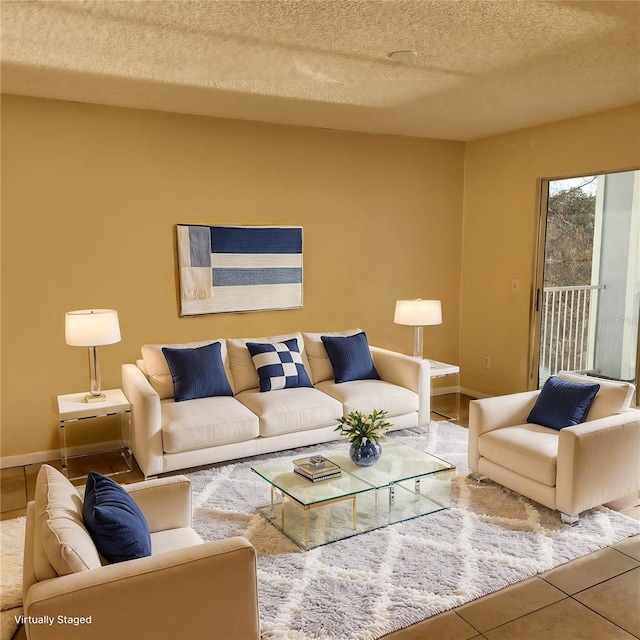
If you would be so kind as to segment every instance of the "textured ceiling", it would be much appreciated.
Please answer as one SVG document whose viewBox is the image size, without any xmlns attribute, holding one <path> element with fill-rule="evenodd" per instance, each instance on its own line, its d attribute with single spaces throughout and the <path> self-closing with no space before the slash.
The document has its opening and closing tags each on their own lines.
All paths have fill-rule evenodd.
<svg viewBox="0 0 640 640">
<path fill-rule="evenodd" d="M 1 0 L 2 92 L 118 106 L 355 131 L 460 140 L 467 140 L 634 103 L 640 101 L 640 1 L 435 0 Z M 392 62 L 386 55 L 395 49 L 416 49 L 420 56 L 409 62 Z"/>
</svg>

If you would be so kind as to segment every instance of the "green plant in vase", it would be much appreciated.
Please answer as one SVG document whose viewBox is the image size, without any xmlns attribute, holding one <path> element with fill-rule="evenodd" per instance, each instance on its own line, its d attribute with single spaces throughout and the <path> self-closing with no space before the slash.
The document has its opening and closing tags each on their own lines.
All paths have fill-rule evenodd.
<svg viewBox="0 0 640 640">
<path fill-rule="evenodd" d="M 377 462 L 382 454 L 382 448 L 380 443 L 386 436 L 386 431 L 392 424 L 386 420 L 387 410 L 374 410 L 371 414 L 365 415 L 359 411 L 351 412 L 346 416 L 337 419 L 338 425 L 335 429 L 341 436 L 345 436 L 351 444 L 349 454 L 354 463 L 363 466 L 370 466 Z"/>
</svg>

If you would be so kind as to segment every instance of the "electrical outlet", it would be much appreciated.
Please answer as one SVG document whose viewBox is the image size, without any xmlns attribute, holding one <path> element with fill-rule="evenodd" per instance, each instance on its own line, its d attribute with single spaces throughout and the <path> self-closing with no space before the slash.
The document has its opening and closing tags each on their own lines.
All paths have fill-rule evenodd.
<svg viewBox="0 0 640 640">
<path fill-rule="evenodd" d="M 511 290 L 512 294 L 519 294 L 520 292 L 520 281 L 521 280 L 513 278 L 511 282 Z"/>
<path fill-rule="evenodd" d="M 482 365 L 483 369 L 490 369 L 490 357 L 488 356 L 483 356 L 482 361 Z"/>
</svg>

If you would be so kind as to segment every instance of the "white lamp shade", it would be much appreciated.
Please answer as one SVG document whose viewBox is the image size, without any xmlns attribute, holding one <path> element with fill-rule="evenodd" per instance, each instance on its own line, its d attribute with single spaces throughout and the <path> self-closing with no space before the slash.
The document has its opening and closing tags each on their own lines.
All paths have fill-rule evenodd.
<svg viewBox="0 0 640 640">
<path fill-rule="evenodd" d="M 121 337 L 117 311 L 109 309 L 89 309 L 72 311 L 65 313 L 65 336 L 67 345 L 89 347 L 113 344 L 120 341 Z"/>
<path fill-rule="evenodd" d="M 396 302 L 394 322 L 398 324 L 418 327 L 416 326 L 436 325 L 442 323 L 441 300 L 428 300 L 416 299 L 414 300 L 399 300 Z"/>
</svg>

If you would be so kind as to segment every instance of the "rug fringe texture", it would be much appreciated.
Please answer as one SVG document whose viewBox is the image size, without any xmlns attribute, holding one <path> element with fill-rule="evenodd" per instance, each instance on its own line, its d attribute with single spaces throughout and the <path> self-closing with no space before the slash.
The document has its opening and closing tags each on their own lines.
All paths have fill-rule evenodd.
<svg viewBox="0 0 640 640">
<path fill-rule="evenodd" d="M 0 625 L 0 638 L 4 640 L 12 637 L 18 626 L 15 618 L 22 615 L 22 600 L 24 537 L 25 533 L 26 517 L 22 516 L 0 522 L 0 548 L 2 560 L 0 574 L 0 602 L 1 606 Z"/>
</svg>

